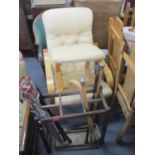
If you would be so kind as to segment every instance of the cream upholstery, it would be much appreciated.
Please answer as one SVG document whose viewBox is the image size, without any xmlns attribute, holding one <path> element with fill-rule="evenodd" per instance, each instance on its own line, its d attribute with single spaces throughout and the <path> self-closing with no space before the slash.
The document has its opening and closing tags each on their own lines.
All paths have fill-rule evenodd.
<svg viewBox="0 0 155 155">
<path fill-rule="evenodd" d="M 47 42 L 48 50 L 50 57 L 52 62 L 57 63 L 71 62 L 80 61 L 92 60 L 96 60 L 104 58 L 104 55 L 102 51 L 98 48 L 93 45 L 92 28 L 92 23 L 93 17 L 92 12 L 90 9 L 86 8 L 63 8 L 59 9 L 54 9 L 48 10 L 43 13 L 43 21 L 45 28 Z"/>
<path fill-rule="evenodd" d="M 60 63 L 73 62 L 77 62 L 89 60 L 99 60 L 99 58 L 102 59 L 100 58 L 105 58 L 105 56 L 103 52 L 97 47 L 95 45 L 89 44 L 73 44 L 75 45 L 70 45 L 60 46 L 54 47 L 52 50 L 52 52 L 49 52 L 49 55 L 51 59 L 52 60 L 56 63 Z"/>
<path fill-rule="evenodd" d="M 90 9 L 86 8 L 63 8 L 59 9 L 54 9 L 48 10 L 43 13 L 43 21 L 45 28 L 48 50 L 52 50 L 51 48 L 55 47 L 56 46 L 71 45 L 81 43 L 93 43 L 92 30 L 92 23 L 93 17 L 92 12 Z"/>
</svg>

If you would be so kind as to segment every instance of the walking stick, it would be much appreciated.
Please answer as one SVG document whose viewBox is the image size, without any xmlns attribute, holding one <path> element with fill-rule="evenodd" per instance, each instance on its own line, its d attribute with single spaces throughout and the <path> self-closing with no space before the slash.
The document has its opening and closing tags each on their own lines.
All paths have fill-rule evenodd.
<svg viewBox="0 0 155 155">
<path fill-rule="evenodd" d="M 87 96 L 85 85 L 85 79 L 82 78 L 80 81 L 81 82 L 74 80 L 72 80 L 71 79 L 70 84 L 74 84 L 75 85 L 79 88 L 80 92 L 81 99 L 82 101 L 82 105 L 85 112 L 89 111 L 89 108 Z M 95 134 L 93 120 L 91 116 L 89 116 L 87 117 L 88 123 L 88 128 L 86 136 L 86 143 L 88 143 L 88 138 L 90 134 L 90 142 L 93 142 L 95 139 Z"/>
</svg>

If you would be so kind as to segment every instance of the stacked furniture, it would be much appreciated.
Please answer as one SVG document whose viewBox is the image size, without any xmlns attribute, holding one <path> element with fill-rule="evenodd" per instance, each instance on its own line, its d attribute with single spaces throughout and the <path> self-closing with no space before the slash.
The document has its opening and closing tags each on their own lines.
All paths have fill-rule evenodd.
<svg viewBox="0 0 155 155">
<path fill-rule="evenodd" d="M 60 9 L 48 10 L 46 11 L 35 19 L 33 25 L 33 29 L 36 43 L 39 47 L 39 59 L 42 61 L 45 68 L 45 73 L 47 82 L 48 92 L 50 94 L 57 94 L 54 101 L 56 104 L 51 107 L 58 107 L 60 102 L 60 97 L 62 97 L 63 106 L 73 104 L 75 101 L 75 105 L 79 99 L 80 95 L 73 95 L 72 98 L 65 96 L 60 95 L 69 90 L 74 91 L 75 87 L 69 83 L 73 78 L 79 81 L 82 76 L 86 79 L 86 86 L 89 87 L 93 86 L 94 82 L 94 62 L 101 63 L 104 67 L 103 71 L 104 77 L 104 81 L 101 77 L 102 85 L 102 90 L 104 97 L 108 97 L 112 95 L 112 90 L 114 90 L 114 97 L 116 96 L 118 99 L 124 114 L 127 121 L 122 129 L 119 134 L 117 140 L 119 141 L 132 123 L 134 119 L 134 60 L 134 52 L 131 52 L 131 55 L 126 54 L 123 49 L 125 43 L 122 32 L 123 28 L 123 24 L 121 20 L 117 17 L 113 18 L 112 17 L 108 18 L 109 22 L 106 21 L 108 26 L 106 31 L 107 35 L 108 49 L 109 53 L 108 60 L 108 65 L 106 64 L 104 55 L 99 48 L 94 45 L 92 31 L 92 24 L 96 19 L 92 20 L 92 12 L 88 8 L 84 8 L 76 7 L 77 8 Z M 125 86 L 130 82 L 132 83 L 131 87 Z M 127 65 L 122 67 L 123 61 L 125 61 Z M 78 0 L 76 2 L 76 6 L 78 6 Z M 132 46 L 132 51 L 134 49 Z M 125 68 L 127 70 L 122 70 Z"/>
<path fill-rule="evenodd" d="M 105 56 L 101 49 L 96 46 L 93 40 L 92 27 L 93 19 L 93 15 L 92 11 L 88 8 L 80 7 L 75 7 L 73 8 L 60 8 L 47 10 L 43 14 L 38 16 L 35 20 L 33 26 L 36 43 L 41 47 L 42 51 L 38 51 L 43 53 L 43 63 L 45 68 L 45 72 L 48 91 L 48 94 L 45 96 L 52 98 L 52 105 L 45 106 L 45 108 L 52 108 L 52 112 L 57 116 L 51 118 L 47 118 L 42 121 L 48 121 L 52 119 L 62 119 L 60 120 L 82 117 L 86 117 L 88 121 L 88 125 L 84 124 L 84 134 L 89 130 L 89 134 L 94 136 L 89 138 L 88 137 L 86 133 L 86 142 L 84 140 L 85 136 L 78 138 L 81 142 L 75 140 L 76 136 L 72 135 L 75 138 L 72 139 L 73 145 L 89 145 L 93 146 L 103 142 L 105 134 L 108 121 L 109 113 L 109 108 L 104 97 L 108 97 L 112 95 L 113 79 L 112 74 L 108 66 L 105 61 Z M 63 108 L 73 108 L 81 105 L 82 101 L 82 112 L 79 113 L 67 114 L 63 112 Z M 99 113 L 101 117 L 100 128 L 98 131 L 98 126 L 96 122 L 97 116 Z M 102 105 L 99 108 L 99 100 Z M 42 40 L 45 37 L 46 43 Z M 103 81 L 103 77 L 108 80 Z M 78 123 L 75 125 L 81 127 Z M 42 24 L 41 19 L 44 19 Z M 42 49 L 45 47 L 46 49 Z M 91 106 L 94 104 L 92 108 Z"/>
<path fill-rule="evenodd" d="M 113 99 L 114 103 L 117 96 L 117 98 L 122 110 L 125 117 L 125 123 L 119 133 L 116 139 L 118 143 L 121 140 L 123 136 L 134 123 L 135 103 L 135 51 L 134 42 L 130 42 L 130 46 L 128 46 L 128 41 L 126 41 L 123 35 L 123 22 L 117 17 L 114 18 L 109 18 L 109 26 L 108 41 L 109 59 L 108 63 L 111 70 L 113 74 L 114 82 L 114 90 Z M 129 47 L 127 49 L 126 45 L 127 46 Z"/>
</svg>

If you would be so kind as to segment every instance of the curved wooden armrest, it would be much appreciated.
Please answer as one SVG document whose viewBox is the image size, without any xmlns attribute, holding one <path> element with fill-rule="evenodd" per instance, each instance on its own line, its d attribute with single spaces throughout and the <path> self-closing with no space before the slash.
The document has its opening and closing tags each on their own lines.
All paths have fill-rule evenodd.
<svg viewBox="0 0 155 155">
<path fill-rule="evenodd" d="M 48 53 L 48 49 L 43 49 L 44 60 L 45 68 L 46 81 L 47 85 L 48 93 L 51 94 L 55 92 L 54 80 L 53 71 L 52 73 L 52 68 L 50 60 Z"/>
<path fill-rule="evenodd" d="M 111 88 L 113 89 L 114 87 L 114 81 L 112 73 L 110 69 L 104 60 L 101 61 L 101 62 L 104 66 L 104 73 L 106 80 L 106 81 Z"/>
</svg>

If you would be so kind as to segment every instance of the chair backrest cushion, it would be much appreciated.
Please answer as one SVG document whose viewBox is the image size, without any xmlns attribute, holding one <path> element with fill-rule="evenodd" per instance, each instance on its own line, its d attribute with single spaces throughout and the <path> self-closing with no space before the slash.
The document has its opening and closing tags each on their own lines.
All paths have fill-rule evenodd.
<svg viewBox="0 0 155 155">
<path fill-rule="evenodd" d="M 43 13 L 43 21 L 45 29 L 46 35 L 48 49 L 50 44 L 50 48 L 58 46 L 69 45 L 71 45 L 81 43 L 91 43 L 93 42 L 92 31 L 92 27 L 93 15 L 91 10 L 87 8 L 79 7 L 75 8 L 64 8 L 52 9 L 48 10 Z"/>
</svg>

